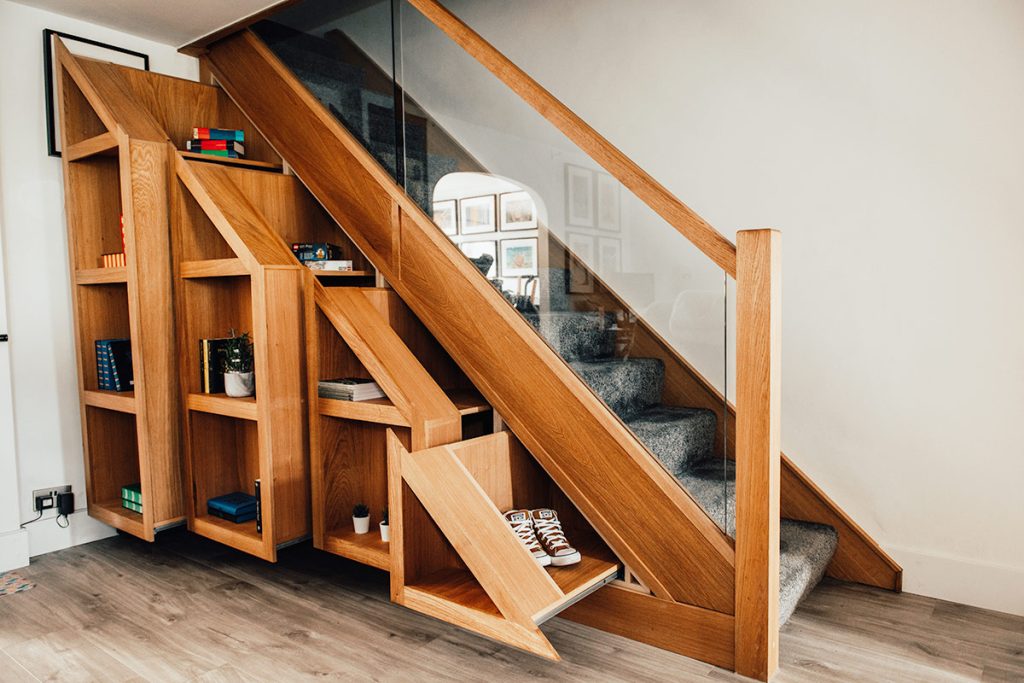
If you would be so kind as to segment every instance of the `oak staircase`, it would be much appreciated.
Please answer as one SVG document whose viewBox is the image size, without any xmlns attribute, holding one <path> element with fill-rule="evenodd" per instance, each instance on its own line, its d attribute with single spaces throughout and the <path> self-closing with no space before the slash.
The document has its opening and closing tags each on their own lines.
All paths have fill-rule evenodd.
<svg viewBox="0 0 1024 683">
<path fill-rule="evenodd" d="M 311 537 L 315 546 L 389 572 L 393 601 L 541 656 L 558 659 L 539 626 L 557 614 L 766 680 L 777 667 L 778 627 L 825 570 L 834 577 L 899 591 L 901 570 L 854 522 L 779 451 L 778 232 L 748 230 L 733 246 L 436 1 L 412 0 L 408 3 L 600 163 L 737 282 L 737 406 L 733 405 L 596 274 L 586 305 L 551 309 L 521 316 L 424 213 L 436 176 L 405 177 L 397 153 L 354 131 L 350 114 L 322 100 L 254 32 L 243 30 L 199 47 L 201 64 L 217 85 L 200 85 L 76 57 L 60 48 L 61 73 L 78 98 L 62 97 L 65 128 L 76 105 L 101 114 L 87 139 L 66 138 L 65 166 L 126 147 L 129 127 L 157 153 L 168 190 L 147 234 L 164 236 L 171 253 L 148 255 L 171 265 L 166 291 L 174 293 L 180 362 L 166 399 L 179 407 L 182 470 L 148 480 L 148 490 L 184 485 L 184 515 L 191 530 L 272 562 L 283 546 Z M 226 333 L 225 326 L 253 330 L 257 359 L 258 397 L 241 401 L 197 392 L 195 340 Z M 503 510 L 553 506 L 584 559 L 572 568 L 541 568 L 504 522 Z M 253 131 L 246 162 L 210 162 L 175 150 L 193 124 L 212 120 Z M 205 514 L 205 499 L 262 481 L 264 528 L 226 523 Z M 350 275 L 313 274 L 296 261 L 287 245 L 295 240 L 344 243 L 358 264 Z M 350 404 L 318 397 L 317 381 L 340 374 L 372 377 L 388 399 Z M 391 510 L 391 543 L 355 534 L 346 516 L 353 503 L 365 501 Z M 416 104 L 416 123 L 443 136 L 451 170 L 485 170 L 477 158 Z M 700 442 L 673 466 L 681 453 L 657 431 L 665 421 Z M 570 245 L 552 235 L 548 266 L 569 261 Z M 620 374 L 652 376 L 657 392 L 623 387 Z M 788 558 L 812 556 L 816 568 L 800 576 Z M 632 326 L 624 357 L 618 342 L 619 320 Z M 108 273 L 78 274 L 79 281 L 106 283 Z M 355 44 L 337 31 L 332 39 L 352 55 Z M 797 591 L 780 605 L 780 561 L 783 591 Z M 136 533 L 153 540 L 149 522 Z M 432 152 L 409 144 L 424 161 Z M 93 332 L 80 328 L 83 349 Z M 68 186 L 70 216 L 76 189 Z"/>
</svg>

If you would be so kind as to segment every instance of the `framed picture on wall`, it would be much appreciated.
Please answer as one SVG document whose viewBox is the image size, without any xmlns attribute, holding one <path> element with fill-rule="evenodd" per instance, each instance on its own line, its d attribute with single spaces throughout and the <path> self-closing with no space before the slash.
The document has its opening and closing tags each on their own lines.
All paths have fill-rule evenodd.
<svg viewBox="0 0 1024 683">
<path fill-rule="evenodd" d="M 621 240 L 615 238 L 599 237 L 597 246 L 598 252 L 598 269 L 601 274 L 620 272 L 622 267 L 621 250 Z"/>
<path fill-rule="evenodd" d="M 459 200 L 461 225 L 461 231 L 464 235 L 495 232 L 496 228 L 496 208 L 495 195 L 466 198 Z"/>
<path fill-rule="evenodd" d="M 604 230 L 615 231 L 620 231 L 620 184 L 613 176 L 600 172 L 597 176 L 596 201 L 597 227 Z"/>
<path fill-rule="evenodd" d="M 536 229 L 538 225 L 537 215 L 535 202 L 528 192 L 520 191 L 518 192 L 506 193 L 499 195 L 500 230 L 505 231 L 525 230 Z"/>
<path fill-rule="evenodd" d="M 457 203 L 455 199 L 433 202 L 433 219 L 444 234 L 453 236 L 458 234 L 457 217 Z"/>
<path fill-rule="evenodd" d="M 500 260 L 501 264 L 500 271 L 502 277 L 534 276 L 538 275 L 538 238 L 504 240 L 500 241 L 501 255 Z"/>
<path fill-rule="evenodd" d="M 497 242 L 492 240 L 486 241 L 475 241 L 463 242 L 459 245 L 462 252 L 470 259 L 475 261 L 475 265 L 484 263 L 480 259 L 485 255 L 491 257 L 491 262 L 489 270 L 484 275 L 489 279 L 493 279 L 497 277 Z"/>
<path fill-rule="evenodd" d="M 59 37 L 73 54 L 97 59 L 148 71 L 149 67 L 149 55 L 87 38 L 49 29 L 43 29 L 44 88 L 46 117 L 48 156 L 61 157 L 60 142 L 59 117 L 56 116 L 58 67 L 56 57 L 54 53 L 55 37 Z"/>
<path fill-rule="evenodd" d="M 592 170 L 566 163 L 565 183 L 566 187 L 566 224 L 581 227 L 594 227 L 595 223 L 594 214 L 594 174 Z"/>
<path fill-rule="evenodd" d="M 569 272 L 568 285 L 569 293 L 575 294 L 592 293 L 594 289 L 594 283 L 592 274 L 587 264 L 594 261 L 594 239 L 591 235 L 580 233 L 567 233 L 567 268 Z"/>
</svg>

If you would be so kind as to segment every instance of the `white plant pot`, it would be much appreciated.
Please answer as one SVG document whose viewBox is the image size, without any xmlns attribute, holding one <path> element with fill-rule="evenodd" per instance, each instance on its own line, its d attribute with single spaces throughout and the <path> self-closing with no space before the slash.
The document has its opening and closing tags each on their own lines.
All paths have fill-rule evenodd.
<svg viewBox="0 0 1024 683">
<path fill-rule="evenodd" d="M 369 516 L 365 517 L 353 517 L 353 523 L 354 529 L 356 534 L 364 534 L 368 533 L 369 529 Z"/>
<path fill-rule="evenodd" d="M 390 525 L 382 522 L 379 524 L 381 540 L 384 542 L 389 542 L 390 538 Z"/>
<path fill-rule="evenodd" d="M 231 372 L 224 372 L 224 378 L 225 392 L 228 397 L 246 397 L 254 395 L 254 372 L 250 371 L 245 373 Z"/>
</svg>

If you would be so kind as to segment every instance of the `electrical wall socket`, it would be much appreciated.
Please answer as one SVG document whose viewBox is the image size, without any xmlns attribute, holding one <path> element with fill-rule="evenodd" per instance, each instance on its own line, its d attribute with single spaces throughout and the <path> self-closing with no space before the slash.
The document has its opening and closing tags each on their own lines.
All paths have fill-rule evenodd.
<svg viewBox="0 0 1024 683">
<path fill-rule="evenodd" d="M 32 495 L 33 510 L 39 512 L 44 510 L 56 508 L 56 498 L 58 493 L 68 493 L 72 491 L 71 485 L 63 485 L 43 489 L 33 490 Z"/>
</svg>

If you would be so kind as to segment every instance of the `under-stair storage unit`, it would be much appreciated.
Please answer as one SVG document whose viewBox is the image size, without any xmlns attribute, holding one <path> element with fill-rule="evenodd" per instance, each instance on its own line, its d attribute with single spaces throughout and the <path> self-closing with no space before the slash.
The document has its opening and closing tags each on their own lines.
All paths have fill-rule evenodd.
<svg viewBox="0 0 1024 683">
<path fill-rule="evenodd" d="M 326 219 L 292 176 L 193 161 L 177 156 L 173 189 L 174 260 L 178 285 L 179 338 L 181 342 L 180 384 L 183 397 L 189 528 L 195 532 L 273 562 L 279 548 L 307 537 L 310 533 L 308 441 L 304 338 L 304 291 L 312 286 L 313 274 L 297 260 L 282 236 L 311 239 L 311 232 Z M 239 398 L 211 392 L 202 382 L 200 340 L 223 338 L 234 332 L 251 334 L 256 395 Z M 208 500 L 231 493 L 259 494 L 260 516 L 238 524 L 210 513 Z"/>
<path fill-rule="evenodd" d="M 158 530 L 184 521 L 180 451 L 173 313 L 167 212 L 167 153 L 162 132 L 135 103 L 103 77 L 102 65 L 76 60 L 58 40 L 58 80 L 69 253 L 88 506 L 89 516 L 151 542 Z M 115 376 L 106 360 L 101 373 L 97 344 L 100 340 L 129 340 L 130 360 L 121 354 Z M 123 503 L 122 488 L 138 485 L 142 496 L 141 512 Z"/>
<path fill-rule="evenodd" d="M 559 657 L 539 628 L 543 622 L 615 579 L 621 567 L 617 559 L 511 432 L 503 431 L 458 443 L 410 452 L 394 434 L 389 441 L 389 464 L 395 487 L 391 497 L 399 522 L 392 531 L 394 545 L 402 550 L 396 554 L 392 580 L 393 599 L 400 604 L 547 658 Z M 541 567 L 511 529 L 502 513 L 510 509 L 556 509 L 570 543 L 581 553 L 581 561 L 574 565 Z"/>
<path fill-rule="evenodd" d="M 407 447 L 432 445 L 459 441 L 465 433 L 477 434 L 489 431 L 493 423 L 491 407 L 477 394 L 463 374 L 392 290 L 376 288 L 345 288 L 316 286 L 307 293 L 307 358 L 310 410 L 310 427 L 314 544 L 318 548 L 389 572 L 392 568 L 392 545 L 382 540 L 379 528 L 393 482 L 389 479 L 387 444 L 389 431 Z M 374 379 L 388 396 L 366 401 L 345 401 L 318 396 L 318 381 L 341 378 Z M 369 533 L 356 533 L 351 519 L 354 505 L 368 505 L 371 521 Z M 398 525 L 394 510 L 390 511 L 392 528 Z"/>
</svg>

